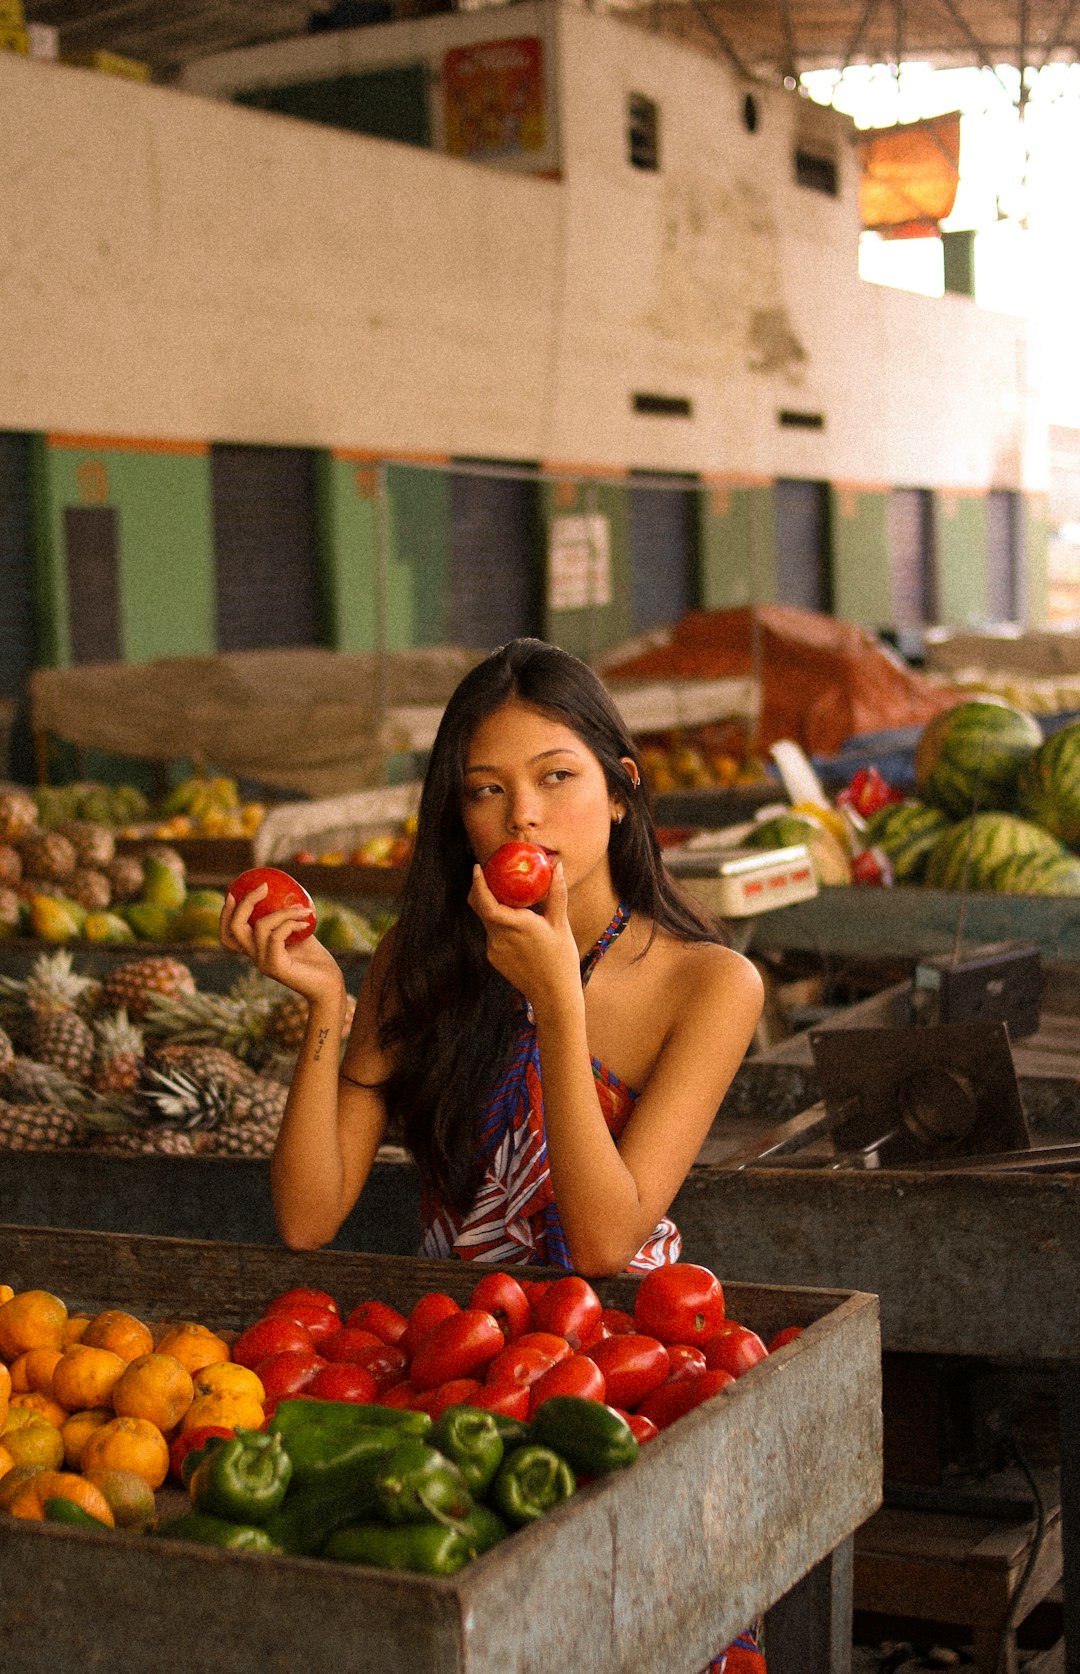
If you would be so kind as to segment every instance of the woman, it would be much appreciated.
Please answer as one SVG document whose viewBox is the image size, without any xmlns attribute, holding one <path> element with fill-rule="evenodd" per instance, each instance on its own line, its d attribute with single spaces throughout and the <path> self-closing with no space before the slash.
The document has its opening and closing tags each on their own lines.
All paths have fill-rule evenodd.
<svg viewBox="0 0 1080 1674">
<path fill-rule="evenodd" d="M 752 1036 L 763 1003 L 759 975 L 679 893 L 663 868 L 634 745 L 601 682 L 581 661 L 542 641 L 517 639 L 467 674 L 448 704 L 431 755 L 420 806 L 415 853 L 397 925 L 381 942 L 362 990 L 339 1072 L 346 989 L 337 961 L 314 938 L 286 946 L 301 917 L 289 909 L 249 922 L 259 892 L 224 907 L 221 941 L 309 1000 L 309 1021 L 272 1163 L 273 1202 L 282 1238 L 293 1248 L 315 1248 L 331 1241 L 354 1205 L 389 1127 L 405 1138 L 424 1183 L 424 1253 L 552 1262 L 593 1277 L 676 1259 L 682 1246 L 665 1213 L 688 1172 Z M 555 861 L 552 888 L 538 909 L 503 907 L 493 898 L 480 869 L 496 848 L 513 839 L 538 843 Z"/>
<path fill-rule="evenodd" d="M 676 889 L 663 867 L 635 748 L 601 681 L 579 660 L 541 641 L 523 638 L 500 649 L 465 676 L 444 713 L 425 776 L 414 853 L 397 923 L 379 945 L 363 987 L 342 1059 L 345 988 L 337 962 L 314 938 L 286 945 L 304 917 L 287 909 L 250 922 L 259 891 L 224 906 L 220 939 L 310 1001 L 307 1029 L 272 1161 L 272 1192 L 280 1235 L 292 1248 L 317 1248 L 332 1239 L 356 1202 L 387 1130 L 403 1137 L 421 1171 L 424 1255 L 558 1265 L 593 1277 L 678 1260 L 682 1240 L 666 1212 L 691 1167 L 756 1026 L 764 998 L 758 973 Z M 551 889 L 536 909 L 499 905 L 481 870 L 496 848 L 513 839 L 538 844 L 554 862 Z M 710 1663 L 708 1674 L 764 1668 L 752 1633 Z"/>
</svg>

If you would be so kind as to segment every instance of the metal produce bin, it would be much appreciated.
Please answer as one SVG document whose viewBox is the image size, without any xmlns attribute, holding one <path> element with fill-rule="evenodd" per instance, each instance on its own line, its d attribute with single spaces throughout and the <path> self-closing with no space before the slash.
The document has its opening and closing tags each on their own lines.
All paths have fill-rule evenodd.
<svg viewBox="0 0 1080 1674">
<path fill-rule="evenodd" d="M 315 1560 L 256 1557 L 167 1544 L 149 1536 L 106 1537 L 51 1525 L 0 1519 L 0 1638 L 4 1667 L 22 1674 L 54 1674 L 57 1668 L 105 1669 L 113 1674 L 313 1674 L 549 1674 L 553 1666 L 599 1674 L 695 1674 L 715 1651 L 844 1544 L 881 1501 L 880 1348 L 876 1298 L 859 1293 L 730 1284 L 728 1313 L 767 1336 L 783 1325 L 803 1325 L 804 1334 L 645 1447 L 633 1468 L 582 1488 L 569 1502 L 446 1580 L 399 1575 Z M 305 1283 L 329 1289 L 344 1307 L 375 1295 L 407 1308 L 425 1289 L 440 1288 L 465 1301 L 479 1274 L 475 1265 L 332 1253 L 288 1254 L 274 1248 L 0 1226 L 0 1271 L 15 1288 L 45 1287 L 79 1308 L 124 1307 L 146 1318 L 195 1317 L 222 1328 L 243 1326 L 280 1288 Z M 597 1285 L 609 1306 L 631 1304 L 637 1281 L 623 1276 Z M 801 1663 L 802 1674 L 842 1665 L 810 1658 Z"/>
</svg>

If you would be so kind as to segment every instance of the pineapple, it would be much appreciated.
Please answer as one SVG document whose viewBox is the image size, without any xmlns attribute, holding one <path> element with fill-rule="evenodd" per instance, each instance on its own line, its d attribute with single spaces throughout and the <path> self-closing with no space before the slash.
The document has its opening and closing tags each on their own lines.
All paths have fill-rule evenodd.
<svg viewBox="0 0 1080 1674">
<path fill-rule="evenodd" d="M 154 1054 L 154 1066 L 163 1068 L 167 1071 L 180 1070 L 197 1083 L 222 1082 L 238 1090 L 248 1087 L 255 1078 L 255 1071 L 225 1048 L 195 1043 L 171 1041 L 157 1047 Z"/>
<path fill-rule="evenodd" d="M 162 1154 L 182 1156 L 193 1156 L 197 1154 L 197 1145 L 192 1135 L 183 1131 L 161 1128 L 149 1129 L 135 1129 L 98 1136 L 93 1140 L 93 1148 L 126 1154 Z"/>
<path fill-rule="evenodd" d="M 22 862 L 18 850 L 9 843 L 0 843 L 0 884 L 11 886 L 18 883 L 22 876 Z"/>
<path fill-rule="evenodd" d="M 26 980 L 0 975 L 0 1004 L 4 1023 L 17 1047 L 64 1070 L 74 1079 L 80 1079 L 83 1073 L 87 1026 L 81 1013 L 92 1008 L 99 986 L 95 979 L 74 973 L 70 949 L 62 948 L 53 953 L 41 953 L 36 957 Z"/>
<path fill-rule="evenodd" d="M 257 1001 L 221 994 L 193 992 L 171 996 L 155 996 L 148 1006 L 146 1020 L 150 1029 L 177 1042 L 212 1044 L 223 1048 L 247 1062 L 259 1061 L 265 1054 L 266 1021 L 273 1001 L 269 994 Z"/>
<path fill-rule="evenodd" d="M 167 1071 L 150 1071 L 140 1090 L 140 1102 L 148 1120 L 193 1136 L 196 1151 L 243 1156 L 267 1156 L 272 1152 L 289 1091 L 280 1083 L 258 1076 L 252 1077 L 248 1086 L 241 1090 L 221 1080 L 200 1081 L 184 1070 L 173 1068 Z"/>
<path fill-rule="evenodd" d="M 108 826 L 95 821 L 80 819 L 62 821 L 54 828 L 70 841 L 75 849 L 79 867 L 105 872 L 114 859 L 116 854 L 116 842 L 112 831 Z"/>
<path fill-rule="evenodd" d="M 0 843 L 16 843 L 33 831 L 38 823 L 37 805 L 32 795 L 17 786 L 0 792 Z"/>
<path fill-rule="evenodd" d="M 0 1149 L 15 1151 L 52 1151 L 69 1147 L 78 1141 L 82 1133 L 82 1121 L 79 1115 L 63 1106 L 36 1104 L 23 1105 L 0 1101 Z"/>
<path fill-rule="evenodd" d="M 7 934 L 17 934 L 21 923 L 20 899 L 15 890 L 0 883 L 0 936 Z"/>
<path fill-rule="evenodd" d="M 239 1094 L 234 1102 L 232 1122 L 218 1127 L 204 1136 L 204 1148 L 212 1153 L 246 1156 L 269 1156 L 273 1150 L 284 1112 L 288 1087 L 260 1075 L 247 1092 Z"/>
<path fill-rule="evenodd" d="M 5 1076 L 15 1062 L 16 1053 L 10 1037 L 4 1030 L 0 1028 L 0 1077 Z"/>
<path fill-rule="evenodd" d="M 184 1070 L 171 1067 L 146 1070 L 138 1092 L 139 1112 L 145 1125 L 155 1124 L 190 1132 L 213 1127 L 231 1120 L 238 1091 L 226 1081 L 219 1079 L 198 1080 Z"/>
<path fill-rule="evenodd" d="M 122 903 L 134 900 L 141 895 L 145 878 L 145 869 L 142 861 L 133 855 L 122 854 L 116 856 L 105 869 L 109 878 L 114 901 Z"/>
<path fill-rule="evenodd" d="M 142 1030 L 130 1020 L 125 1010 L 121 1009 L 114 1015 L 95 1019 L 96 1051 L 92 1078 L 94 1090 L 105 1095 L 131 1093 L 138 1084 L 144 1065 L 144 1038 Z"/>
<path fill-rule="evenodd" d="M 130 1018 L 143 1022 L 154 1002 L 161 997 L 193 996 L 196 991 L 195 979 L 189 967 L 181 961 L 166 955 L 150 955 L 125 961 L 116 967 L 102 984 L 100 1000 L 103 1006 L 111 1010 L 126 1009 Z"/>
<path fill-rule="evenodd" d="M 69 839 L 57 831 L 35 831 L 21 839 L 18 846 L 24 876 L 47 883 L 66 883 L 77 869 L 77 852 Z"/>
<path fill-rule="evenodd" d="M 11 1101 L 22 1106 L 39 1105 L 65 1108 L 76 1114 L 83 1114 L 88 1105 L 87 1092 L 60 1068 L 20 1055 L 16 1055 L 0 1074 L 4 1092 Z"/>
<path fill-rule="evenodd" d="M 297 1052 L 302 1044 L 306 1028 L 309 1008 L 307 999 L 302 995 L 291 993 L 276 1003 L 270 1011 L 267 1021 L 267 1038 L 284 1052 Z"/>
<path fill-rule="evenodd" d="M 65 895 L 87 912 L 98 912 L 106 910 L 111 904 L 112 888 L 108 875 L 103 871 L 80 865 L 65 886 Z"/>
</svg>

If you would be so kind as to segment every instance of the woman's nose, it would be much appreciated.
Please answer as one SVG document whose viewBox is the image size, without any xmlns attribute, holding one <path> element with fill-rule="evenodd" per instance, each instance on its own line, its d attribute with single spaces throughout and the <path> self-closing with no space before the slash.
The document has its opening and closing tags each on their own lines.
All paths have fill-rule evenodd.
<svg viewBox="0 0 1080 1674">
<path fill-rule="evenodd" d="M 506 810 L 507 818 L 507 828 L 511 835 L 519 835 L 534 829 L 538 823 L 537 811 L 533 797 L 528 790 L 521 790 L 508 797 Z"/>
</svg>

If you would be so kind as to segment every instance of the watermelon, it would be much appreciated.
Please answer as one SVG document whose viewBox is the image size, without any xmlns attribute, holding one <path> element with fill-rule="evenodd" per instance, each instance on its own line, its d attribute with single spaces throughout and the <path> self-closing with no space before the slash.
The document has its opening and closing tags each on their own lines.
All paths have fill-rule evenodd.
<svg viewBox="0 0 1080 1674">
<path fill-rule="evenodd" d="M 916 799 L 907 799 L 886 805 L 868 820 L 866 835 L 867 842 L 882 849 L 892 865 L 894 880 L 898 883 L 915 883 L 921 880 L 930 850 L 952 823 L 945 813 Z"/>
<path fill-rule="evenodd" d="M 833 832 L 812 816 L 793 812 L 773 816 L 758 823 L 744 841 L 746 848 L 771 849 L 803 844 L 807 847 L 819 884 L 843 885 L 852 882 L 849 857 Z"/>
<path fill-rule="evenodd" d="M 980 810 L 1011 809 L 1015 803 L 1018 776 L 1025 761 L 1039 748 L 1043 738 L 1038 723 L 1030 714 L 1002 700 L 987 696 L 963 702 L 933 718 L 921 732 L 915 751 L 915 780 L 919 798 L 958 819 Z"/>
<path fill-rule="evenodd" d="M 1013 857 L 1032 854 L 1054 859 L 1066 856 L 1068 851 L 1051 835 L 1032 823 L 1010 814 L 988 811 L 970 817 L 950 827 L 934 844 L 929 853 L 923 880 L 928 887 L 951 890 L 962 889 L 966 877 L 967 887 L 978 890 L 993 887 L 991 880 L 996 870 Z"/>
<path fill-rule="evenodd" d="M 1065 726 L 1047 738 L 1022 766 L 1017 783 L 1017 802 L 1021 811 L 1039 825 L 1072 847 L 1080 847 L 1080 720 Z"/>
<path fill-rule="evenodd" d="M 1080 897 L 1080 859 L 1072 855 L 1050 856 L 1036 853 L 1011 857 L 993 870 L 990 876 L 990 886 L 995 893 L 1068 897 Z"/>
</svg>

